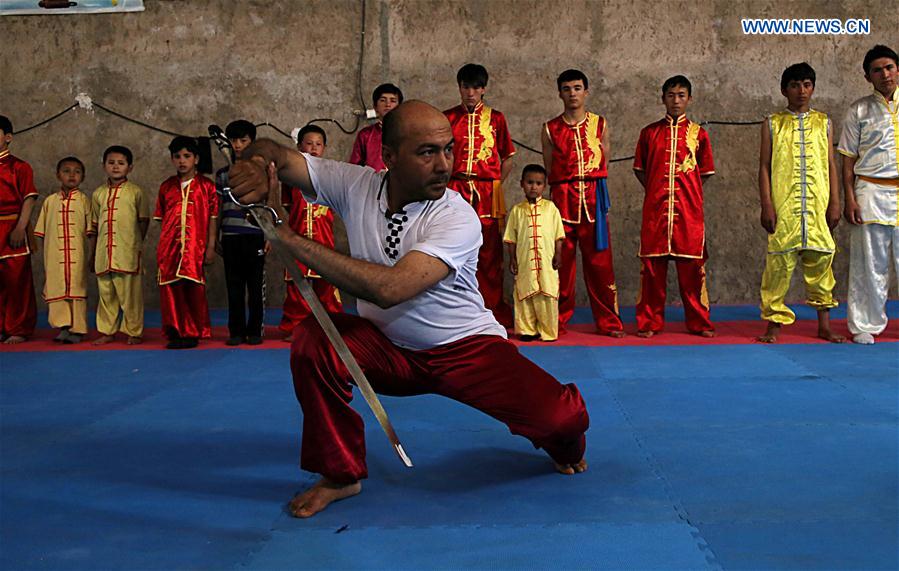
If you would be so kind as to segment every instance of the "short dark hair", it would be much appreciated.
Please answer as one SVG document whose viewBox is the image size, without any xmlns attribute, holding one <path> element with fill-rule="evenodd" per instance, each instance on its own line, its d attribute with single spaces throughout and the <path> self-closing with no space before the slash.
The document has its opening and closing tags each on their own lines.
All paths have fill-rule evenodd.
<svg viewBox="0 0 899 571">
<path fill-rule="evenodd" d="M 109 147 L 104 151 L 103 156 L 103 163 L 105 163 L 109 154 L 115 153 L 123 155 L 129 165 L 133 164 L 133 155 L 132 151 L 128 148 L 124 146 L 118 145 L 114 145 Z"/>
<path fill-rule="evenodd" d="M 249 137 L 251 141 L 255 141 L 257 132 L 255 125 L 249 121 L 242 119 L 230 122 L 226 127 L 225 134 L 228 139 L 237 139 L 245 137 Z"/>
<path fill-rule="evenodd" d="M 863 63 L 863 67 L 866 77 L 870 70 L 871 63 L 876 59 L 887 58 L 891 58 L 898 67 L 899 65 L 899 57 L 897 57 L 897 53 L 890 48 L 884 45 L 876 45 L 866 53 Z"/>
<path fill-rule="evenodd" d="M 171 156 L 182 150 L 186 150 L 191 153 L 198 156 L 199 154 L 199 146 L 195 138 L 179 135 L 172 140 L 168 146 Z"/>
<path fill-rule="evenodd" d="M 13 134 L 13 129 L 11 121 L 8 117 L 0 115 L 0 132 L 3 132 L 5 134 Z"/>
<path fill-rule="evenodd" d="M 688 78 L 682 75 L 677 75 L 669 78 L 662 84 L 662 95 L 664 96 L 668 90 L 674 87 L 685 87 L 688 93 L 688 97 L 692 95 L 692 85 Z"/>
<path fill-rule="evenodd" d="M 323 139 L 323 143 L 327 146 L 327 137 L 326 133 L 323 128 L 317 125 L 313 124 L 307 124 L 298 131 L 296 144 L 300 145 L 302 141 L 306 134 L 311 133 L 316 133 L 321 135 Z"/>
<path fill-rule="evenodd" d="M 521 175 L 521 179 L 524 180 L 525 176 L 530 173 L 537 173 L 542 174 L 545 178 L 547 174 L 545 168 L 541 165 L 535 163 L 531 163 L 526 165 L 523 169 Z"/>
<path fill-rule="evenodd" d="M 375 88 L 372 94 L 372 99 L 373 105 L 376 105 L 381 96 L 388 94 L 392 94 L 396 95 L 399 103 L 403 102 L 404 98 L 403 94 L 399 87 L 391 83 L 384 83 Z"/>
<path fill-rule="evenodd" d="M 400 142 L 402 122 L 397 118 L 401 115 L 395 112 L 400 106 L 386 114 L 382 120 L 382 144 L 396 150 Z"/>
<path fill-rule="evenodd" d="M 806 62 L 791 65 L 784 70 L 781 79 L 781 91 L 785 90 L 791 81 L 797 81 L 801 82 L 809 79 L 814 87 L 816 79 L 815 70 Z"/>
<path fill-rule="evenodd" d="M 74 156 L 68 156 L 59 160 L 56 167 L 56 171 L 59 172 L 63 164 L 69 162 L 78 164 L 82 168 L 82 173 L 86 173 L 85 165 L 81 160 Z"/>
<path fill-rule="evenodd" d="M 563 83 L 580 80 L 583 82 L 585 89 L 589 89 L 589 84 L 587 76 L 582 71 L 575 69 L 569 69 L 562 72 L 557 78 L 557 87 L 560 92 Z"/>
<path fill-rule="evenodd" d="M 476 88 L 486 87 L 488 82 L 489 76 L 485 67 L 479 64 L 468 63 L 462 66 L 457 73 L 457 84 L 461 85 L 463 83 Z"/>
</svg>

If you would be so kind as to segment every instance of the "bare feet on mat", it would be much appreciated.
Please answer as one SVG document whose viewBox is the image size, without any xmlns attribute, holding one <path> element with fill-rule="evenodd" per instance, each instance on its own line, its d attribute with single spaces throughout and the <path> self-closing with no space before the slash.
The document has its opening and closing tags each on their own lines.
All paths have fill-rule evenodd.
<svg viewBox="0 0 899 571">
<path fill-rule="evenodd" d="M 649 330 L 644 330 L 646 331 L 641 330 L 636 333 L 636 336 L 642 338 L 650 338 L 654 336 L 656 332 Z"/>
<path fill-rule="evenodd" d="M 287 343 L 292 343 L 294 338 L 293 339 L 293 334 L 290 334 L 281 340 Z"/>
<path fill-rule="evenodd" d="M 110 335 L 102 335 L 91 343 L 94 345 L 102 345 L 110 343 L 114 340 L 114 336 Z"/>
<path fill-rule="evenodd" d="M 139 337 L 130 336 L 127 341 L 128 346 L 129 345 L 137 345 L 142 343 L 142 339 L 143 338 Z"/>
<path fill-rule="evenodd" d="M 556 471 L 564 475 L 573 475 L 577 473 L 582 473 L 586 471 L 588 467 L 586 460 L 582 458 L 579 462 L 572 464 L 565 464 L 553 463 Z"/>
<path fill-rule="evenodd" d="M 613 338 L 622 338 L 626 335 L 624 331 L 610 331 L 609 333 L 608 331 L 608 336 L 612 337 Z"/>
<path fill-rule="evenodd" d="M 18 344 L 26 341 L 27 339 L 26 337 L 18 335 L 12 335 L 8 337 L 2 343 L 11 345 Z"/>
<path fill-rule="evenodd" d="M 762 343 L 776 343 L 778 336 L 780 332 L 781 328 L 780 324 L 769 322 L 766 329 L 765 333 L 761 336 L 757 337 L 756 340 Z"/>
<path fill-rule="evenodd" d="M 695 333 L 698 335 L 705 338 L 712 338 L 716 337 L 716 332 L 713 330 L 705 330 Z"/>
<path fill-rule="evenodd" d="M 288 508 L 291 515 L 300 518 L 308 518 L 325 509 L 330 503 L 356 495 L 361 492 L 361 482 L 343 485 L 332 482 L 323 477 L 309 489 L 296 495 L 289 503 Z"/>
<path fill-rule="evenodd" d="M 844 336 L 837 334 L 833 333 L 830 329 L 819 329 L 817 336 L 822 339 L 823 339 L 832 343 L 843 343 L 847 340 Z"/>
</svg>

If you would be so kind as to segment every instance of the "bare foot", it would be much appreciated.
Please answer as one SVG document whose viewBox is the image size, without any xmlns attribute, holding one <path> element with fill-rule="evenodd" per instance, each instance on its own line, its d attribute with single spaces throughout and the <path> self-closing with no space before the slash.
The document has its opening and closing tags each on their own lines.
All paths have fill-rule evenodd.
<svg viewBox="0 0 899 571">
<path fill-rule="evenodd" d="M 4 340 L 3 343 L 11 345 L 15 344 L 19 344 L 26 341 L 27 339 L 26 337 L 18 335 L 11 335 Z"/>
<path fill-rule="evenodd" d="M 610 331 L 609 333 L 608 331 L 608 336 L 612 337 L 613 338 L 622 338 L 626 335 L 624 331 Z"/>
<path fill-rule="evenodd" d="M 341 485 L 330 481 L 323 477 L 306 491 L 298 494 L 289 502 L 288 509 L 292 516 L 300 518 L 308 518 L 325 509 L 330 503 L 356 495 L 361 492 L 361 481 L 346 485 Z"/>
<path fill-rule="evenodd" d="M 129 336 L 127 340 L 127 345 L 138 345 L 142 343 L 142 339 L 141 337 Z"/>
<path fill-rule="evenodd" d="M 564 475 L 573 475 L 577 473 L 582 473 L 586 471 L 588 467 L 586 460 L 582 458 L 580 461 L 574 464 L 564 464 L 554 463 L 555 470 Z"/>
<path fill-rule="evenodd" d="M 819 328 L 817 336 L 820 338 L 830 342 L 839 344 L 845 342 L 846 338 L 841 335 L 833 333 L 830 329 L 823 330 Z"/>
<path fill-rule="evenodd" d="M 781 325 L 773 322 L 769 322 L 767 326 L 766 331 L 763 335 L 756 338 L 756 340 L 762 343 L 776 343 L 779 333 L 781 329 Z"/>
<path fill-rule="evenodd" d="M 700 336 L 706 338 L 712 338 L 716 337 L 716 332 L 713 330 L 705 330 L 697 333 Z"/>
<path fill-rule="evenodd" d="M 649 330 L 641 331 L 643 330 L 636 332 L 636 336 L 642 338 L 650 338 L 655 335 L 654 331 Z"/>
<path fill-rule="evenodd" d="M 293 339 L 293 334 L 290 334 L 281 340 L 287 343 L 292 343 L 294 338 Z"/>
<path fill-rule="evenodd" d="M 115 340 L 113 335 L 102 335 L 91 343 L 95 346 L 107 344 Z"/>
</svg>

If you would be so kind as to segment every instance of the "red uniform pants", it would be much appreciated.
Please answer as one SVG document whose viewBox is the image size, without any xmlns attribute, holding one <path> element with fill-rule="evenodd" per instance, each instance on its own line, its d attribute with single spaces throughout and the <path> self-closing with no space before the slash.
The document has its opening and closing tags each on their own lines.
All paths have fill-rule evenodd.
<svg viewBox="0 0 899 571">
<path fill-rule="evenodd" d="M 186 279 L 180 279 L 172 283 L 160 286 L 160 303 L 163 331 L 170 340 L 181 338 L 211 338 L 211 328 L 207 300 L 205 292 L 205 285 Z"/>
<path fill-rule="evenodd" d="M 296 286 L 292 281 L 287 281 L 286 286 L 286 292 L 282 317 L 279 327 L 280 331 L 289 334 L 307 317 L 312 313 L 310 308 Z M 309 280 L 316 295 L 321 302 L 325 310 L 330 313 L 339 313 L 343 311 L 336 288 L 328 282 L 320 278 L 314 278 Z"/>
<path fill-rule="evenodd" d="M 589 419 L 583 399 L 574 384 L 563 385 L 546 372 L 520 354 L 513 344 L 498 336 L 476 335 L 429 350 L 413 351 L 396 347 L 369 321 L 353 315 L 334 314 L 334 322 L 376 392 L 393 396 L 439 394 L 473 407 L 506 424 L 512 433 L 526 437 L 538 448 L 543 448 L 557 463 L 572 464 L 583 458 Z M 295 393 L 303 411 L 301 467 L 339 483 L 349 483 L 367 477 L 363 419 L 350 405 L 353 395 L 350 375 L 318 325 L 311 318 L 301 325 L 307 333 L 294 339 L 291 352 L 291 364 Z"/>
<path fill-rule="evenodd" d="M 36 324 L 36 303 L 30 255 L 22 255 L 0 259 L 0 337 L 15 336 L 29 337 L 33 334 Z"/>
<path fill-rule="evenodd" d="M 595 223 L 585 221 L 578 224 L 564 223 L 565 237 L 562 247 L 561 262 L 559 273 L 560 283 L 559 310 L 560 330 L 571 319 L 575 306 L 576 264 L 576 248 L 580 248 L 585 283 L 596 328 L 601 333 L 624 330 L 618 311 L 617 288 L 615 283 L 611 245 L 605 251 L 597 251 L 595 245 Z"/>
<path fill-rule="evenodd" d="M 684 308 L 686 327 L 692 333 L 715 330 L 710 321 L 709 304 L 705 281 L 705 260 L 667 256 L 642 257 L 640 294 L 637 302 L 636 313 L 638 330 L 658 332 L 662 331 L 664 326 L 664 312 L 666 300 L 668 262 L 673 260 L 676 264 L 679 288 Z"/>
</svg>

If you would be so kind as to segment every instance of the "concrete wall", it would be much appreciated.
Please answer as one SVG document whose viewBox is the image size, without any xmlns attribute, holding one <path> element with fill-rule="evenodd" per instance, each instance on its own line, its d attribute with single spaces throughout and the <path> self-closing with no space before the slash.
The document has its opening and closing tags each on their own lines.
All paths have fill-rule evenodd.
<svg viewBox="0 0 899 571">
<path fill-rule="evenodd" d="M 631 156 L 640 128 L 664 114 L 658 90 L 664 78 L 682 72 L 694 82 L 694 102 L 688 114 L 698 120 L 757 120 L 785 105 L 779 90 L 780 72 L 789 64 L 807 60 L 819 73 L 813 106 L 831 115 L 838 129 L 847 104 L 870 91 L 861 71 L 862 56 L 874 43 L 896 43 L 899 15 L 889 0 L 826 2 L 656 2 L 645 0 L 558 3 L 542 0 L 479 1 L 367 0 L 361 94 L 367 100 L 373 87 L 384 80 L 399 83 L 408 98 L 421 98 L 443 109 L 458 103 L 454 72 L 465 62 L 480 62 L 489 69 L 488 103 L 506 113 L 514 139 L 539 148 L 541 123 L 562 111 L 553 79 L 569 66 L 583 69 L 591 79 L 590 107 L 610 119 L 613 157 Z M 356 75 L 360 41 L 362 2 L 348 0 L 263 2 L 211 0 L 171 1 L 146 0 L 146 12 L 119 15 L 0 17 L 5 56 L 0 62 L 3 90 L 1 111 L 21 130 L 71 104 L 80 91 L 114 110 L 171 131 L 201 135 L 208 124 L 242 117 L 291 129 L 317 117 L 333 117 L 352 127 L 352 110 L 360 108 Z M 767 237 L 759 225 L 756 187 L 758 127 L 713 126 L 709 128 L 718 172 L 706 187 L 709 293 L 715 303 L 756 303 Z M 132 177 L 154 200 L 159 183 L 173 172 L 166 150 L 169 137 L 103 113 L 76 110 L 45 126 L 16 137 L 12 152 L 32 163 L 42 195 L 55 190 L 54 162 L 73 153 L 88 163 L 86 190 L 102 184 L 101 153 L 110 144 L 129 145 L 137 159 Z M 611 165 L 609 180 L 613 204 L 612 241 L 622 306 L 635 303 L 639 275 L 638 242 L 642 193 L 627 161 Z M 741 17 L 872 19 L 870 36 L 746 36 L 740 29 Z M 149 308 L 158 304 L 154 265 L 158 226 L 153 224 L 146 245 L 145 297 Z M 840 249 L 836 259 L 838 294 L 844 298 L 848 260 L 847 228 L 841 224 L 836 233 Z M 347 158 L 354 137 L 323 123 L 330 136 L 328 157 Z M 509 204 L 521 199 L 516 180 L 524 163 L 541 161 L 539 155 L 521 148 L 506 191 Z M 209 271 L 210 306 L 226 306 L 220 260 Z M 279 305 L 284 296 L 279 267 L 269 265 L 269 305 Z M 44 281 L 38 256 L 34 257 L 38 289 Z M 259 133 L 287 143 L 281 135 L 263 126 Z M 790 298 L 801 300 L 801 288 L 795 286 Z"/>
</svg>

